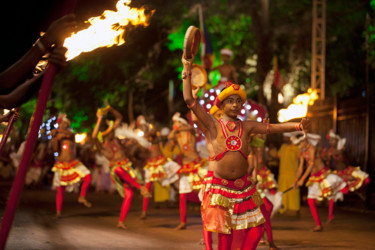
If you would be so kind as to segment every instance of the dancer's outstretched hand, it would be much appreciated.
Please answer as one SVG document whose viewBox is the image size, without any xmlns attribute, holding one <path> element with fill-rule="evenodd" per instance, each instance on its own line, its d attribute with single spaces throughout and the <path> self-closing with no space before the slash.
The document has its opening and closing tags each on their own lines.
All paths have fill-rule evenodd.
<svg viewBox="0 0 375 250">
<path fill-rule="evenodd" d="M 311 124 L 311 121 L 307 118 L 302 118 L 300 124 L 301 124 L 301 128 L 304 134 L 304 137 L 306 137 L 308 130 Z"/>
</svg>

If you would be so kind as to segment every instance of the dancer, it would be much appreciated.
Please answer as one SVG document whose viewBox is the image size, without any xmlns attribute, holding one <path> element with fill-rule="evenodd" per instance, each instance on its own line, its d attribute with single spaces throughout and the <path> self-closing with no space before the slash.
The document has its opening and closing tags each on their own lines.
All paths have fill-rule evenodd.
<svg viewBox="0 0 375 250">
<path fill-rule="evenodd" d="M 359 166 L 355 167 L 349 165 L 348 160 L 345 154 L 345 148 L 346 138 L 340 138 L 340 136 L 334 133 L 331 129 L 326 137 L 329 139 L 329 147 L 324 150 L 322 154 L 334 173 L 341 177 L 346 183 L 349 191 L 354 192 L 359 195 L 361 199 L 365 200 L 365 196 L 363 193 L 365 185 L 366 186 L 370 183 L 370 179 L 368 174 L 361 170 Z"/>
<path fill-rule="evenodd" d="M 160 149 L 160 136 L 158 136 L 156 131 L 153 129 L 147 132 L 146 137 L 151 144 L 149 148 L 150 154 L 146 164 L 144 167 L 145 173 L 145 181 L 148 192 L 151 192 L 152 184 L 157 182 L 163 186 L 167 186 L 177 181 L 178 177 L 177 173 L 180 168 L 180 165 L 170 159 L 165 157 L 162 153 Z M 149 201 L 149 197 L 144 197 L 143 202 L 143 210 L 140 219 L 146 219 L 147 215 L 147 210 Z"/>
<path fill-rule="evenodd" d="M 325 165 L 317 149 L 317 145 L 321 139 L 320 135 L 312 134 L 307 134 L 306 138 L 302 137 L 299 138 L 300 158 L 300 163 L 295 182 L 293 187 L 302 186 L 306 178 L 310 176 L 306 184 L 308 188 L 308 203 L 316 225 L 312 230 L 314 232 L 321 232 L 323 229 L 317 210 L 315 201 L 317 200 L 321 201 L 325 198 L 329 200 L 329 213 L 328 222 L 332 221 L 333 219 L 334 202 L 343 199 L 343 194 L 347 194 L 348 190 L 345 183 L 342 178 L 332 173 Z M 306 160 L 307 166 L 306 171 L 303 171 L 303 167 Z"/>
<path fill-rule="evenodd" d="M 233 51 L 229 49 L 225 48 L 224 48 L 220 50 L 221 58 L 223 62 L 224 63 L 211 69 L 212 71 L 217 70 L 219 70 L 221 77 L 217 84 L 216 88 L 220 90 L 225 86 L 225 82 L 229 81 L 235 83 L 237 83 L 237 75 L 236 68 L 232 65 L 230 64 L 230 60 L 233 54 Z"/>
<path fill-rule="evenodd" d="M 257 190 L 264 203 L 259 206 L 265 219 L 265 223 L 263 224 L 264 230 L 267 236 L 268 243 L 271 250 L 275 250 L 279 249 L 275 244 L 273 240 L 273 235 L 272 230 L 271 219 L 272 215 L 278 211 L 281 206 L 282 197 L 282 193 L 277 191 L 277 183 L 271 170 L 265 165 L 264 156 L 264 152 L 266 136 L 265 134 L 255 134 L 250 137 L 250 145 L 251 147 L 249 157 L 252 156 L 254 160 L 249 162 L 255 165 L 251 168 L 256 172 L 252 174 L 255 175 L 257 180 L 256 185 Z M 269 119 L 264 119 L 263 122 L 265 123 L 269 123 Z"/>
<path fill-rule="evenodd" d="M 82 185 L 78 202 L 87 207 L 91 207 L 93 205 L 85 199 L 86 195 L 89 188 L 91 177 L 90 171 L 76 158 L 75 150 L 74 133 L 69 129 L 70 123 L 69 119 L 67 118 L 65 114 L 60 114 L 58 118 L 57 123 L 60 127 L 51 131 L 52 139 L 51 141 L 54 152 L 57 153 L 56 161 L 52 169 L 54 173 L 53 182 L 53 187 L 57 187 L 56 204 L 56 216 L 57 218 L 61 217 L 61 213 L 63 198 L 65 190 L 69 191 L 73 191 L 75 185 L 82 180 Z"/>
<path fill-rule="evenodd" d="M 127 229 L 128 227 L 123 223 L 130 208 L 133 194 L 132 186 L 141 191 L 141 194 L 146 197 L 150 197 L 149 193 L 145 187 L 140 185 L 137 181 L 135 172 L 121 145 L 116 139 L 114 131 L 121 123 L 123 117 L 118 111 L 108 105 L 107 108 L 99 109 L 97 113 L 97 122 L 93 131 L 92 136 L 98 149 L 110 162 L 110 171 L 112 179 L 116 184 L 118 192 L 124 199 L 122 204 L 120 217 L 118 222 L 117 227 L 121 229 Z M 109 126 L 104 132 L 100 132 L 99 129 L 104 116 L 103 115 L 109 112 L 115 116 L 115 122 L 106 122 Z"/>
<path fill-rule="evenodd" d="M 180 113 L 176 113 L 172 118 L 173 122 L 173 129 L 169 135 L 169 139 L 175 141 L 180 148 L 182 157 L 181 162 L 181 167 L 178 172 L 180 178 L 179 183 L 180 205 L 179 203 L 180 211 L 180 224 L 176 228 L 177 230 L 186 229 L 186 215 L 188 194 L 195 192 L 199 192 L 202 186 L 204 176 L 207 174 L 207 160 L 200 157 L 196 148 L 196 137 L 194 128 L 188 124 L 186 120 L 180 117 Z"/>
<path fill-rule="evenodd" d="M 182 77 L 183 79 L 183 93 L 185 102 L 188 106 L 207 129 L 210 136 L 215 154 L 215 160 L 214 173 L 210 190 L 208 192 L 208 197 L 204 200 L 206 208 L 203 215 L 204 228 L 209 231 L 218 232 L 218 249 L 230 249 L 232 244 L 233 236 L 233 231 L 244 229 L 246 232 L 243 242 L 242 247 L 246 249 L 255 249 L 261 237 L 262 225 L 265 220 L 259 208 L 262 202 L 254 186 L 248 173 L 248 138 L 251 133 L 278 133 L 306 129 L 310 123 L 306 118 L 299 123 L 267 124 L 249 121 L 243 122 L 237 119 L 239 113 L 242 105 L 246 99 L 246 92 L 238 85 L 227 82 L 225 89 L 218 96 L 216 104 L 224 113 L 222 119 L 218 120 L 206 112 L 202 106 L 192 97 L 191 76 L 191 68 L 194 58 L 189 61 L 182 57 L 183 69 Z"/>
</svg>

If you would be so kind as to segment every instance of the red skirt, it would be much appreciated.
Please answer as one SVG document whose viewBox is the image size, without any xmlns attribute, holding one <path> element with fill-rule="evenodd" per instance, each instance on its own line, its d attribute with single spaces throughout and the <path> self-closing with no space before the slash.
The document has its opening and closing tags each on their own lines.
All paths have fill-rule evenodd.
<svg viewBox="0 0 375 250">
<path fill-rule="evenodd" d="M 265 220 L 261 212 L 260 207 L 263 203 L 255 187 L 252 183 L 250 175 L 246 175 L 239 179 L 233 180 L 222 179 L 212 176 L 211 186 L 207 190 L 205 197 L 202 202 L 202 218 L 205 230 L 215 232 L 226 234 L 231 234 L 231 230 L 237 230 L 255 227 L 265 222 Z"/>
</svg>

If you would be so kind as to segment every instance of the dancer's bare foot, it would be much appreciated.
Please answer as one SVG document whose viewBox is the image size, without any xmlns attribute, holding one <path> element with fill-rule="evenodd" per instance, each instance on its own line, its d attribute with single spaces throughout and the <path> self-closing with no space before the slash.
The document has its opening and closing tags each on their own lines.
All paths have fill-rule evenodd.
<svg viewBox="0 0 375 250">
<path fill-rule="evenodd" d="M 354 192 L 359 196 L 362 201 L 365 201 L 366 199 L 366 195 L 363 193 L 358 191 Z"/>
<path fill-rule="evenodd" d="M 142 196 L 146 198 L 151 198 L 152 196 L 151 194 L 145 186 L 141 186 L 140 191 Z"/>
<path fill-rule="evenodd" d="M 267 244 L 267 242 L 265 238 L 263 236 L 259 242 L 259 244 L 264 244 L 262 245 Z"/>
<path fill-rule="evenodd" d="M 186 224 L 185 223 L 181 223 L 174 229 L 177 230 L 182 230 L 186 229 Z"/>
<path fill-rule="evenodd" d="M 86 198 L 82 196 L 79 196 L 78 201 L 78 203 L 80 203 L 89 208 L 93 205 L 92 204 L 86 200 Z"/>
<path fill-rule="evenodd" d="M 128 229 L 128 228 L 124 223 L 119 221 L 117 225 L 117 228 L 122 229 Z"/>
<path fill-rule="evenodd" d="M 335 218 L 330 218 L 332 219 L 327 219 L 327 224 L 333 223 L 334 219 Z"/>
<path fill-rule="evenodd" d="M 276 246 L 274 242 L 269 242 L 269 249 L 272 250 L 282 250 Z"/>
<path fill-rule="evenodd" d="M 317 226 L 313 228 L 312 231 L 315 232 L 322 232 L 323 231 L 323 227 L 321 226 Z"/>
<path fill-rule="evenodd" d="M 57 211 L 55 217 L 56 219 L 60 219 L 61 217 L 61 212 L 59 211 Z"/>
<path fill-rule="evenodd" d="M 143 211 L 139 218 L 143 220 L 144 220 L 148 217 L 147 216 L 146 212 Z"/>
</svg>

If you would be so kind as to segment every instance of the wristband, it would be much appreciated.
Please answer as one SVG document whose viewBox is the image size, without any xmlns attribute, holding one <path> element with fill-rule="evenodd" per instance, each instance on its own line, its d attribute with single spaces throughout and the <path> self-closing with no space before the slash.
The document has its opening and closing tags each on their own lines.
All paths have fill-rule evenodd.
<svg viewBox="0 0 375 250">
<path fill-rule="evenodd" d="M 266 133 L 267 135 L 270 134 L 270 124 L 268 123 L 266 123 Z"/>
<path fill-rule="evenodd" d="M 189 105 L 187 103 L 187 107 L 190 109 L 192 109 L 196 104 L 196 99 L 194 99 L 193 103 Z"/>
<path fill-rule="evenodd" d="M 189 77 L 190 79 L 191 77 L 191 72 L 187 73 L 189 72 L 184 72 L 183 70 L 182 75 L 182 79 L 185 79 Z"/>
<path fill-rule="evenodd" d="M 295 124 L 295 127 L 296 131 L 302 131 L 301 124 L 302 123 L 297 123 L 299 124 Z"/>
</svg>

